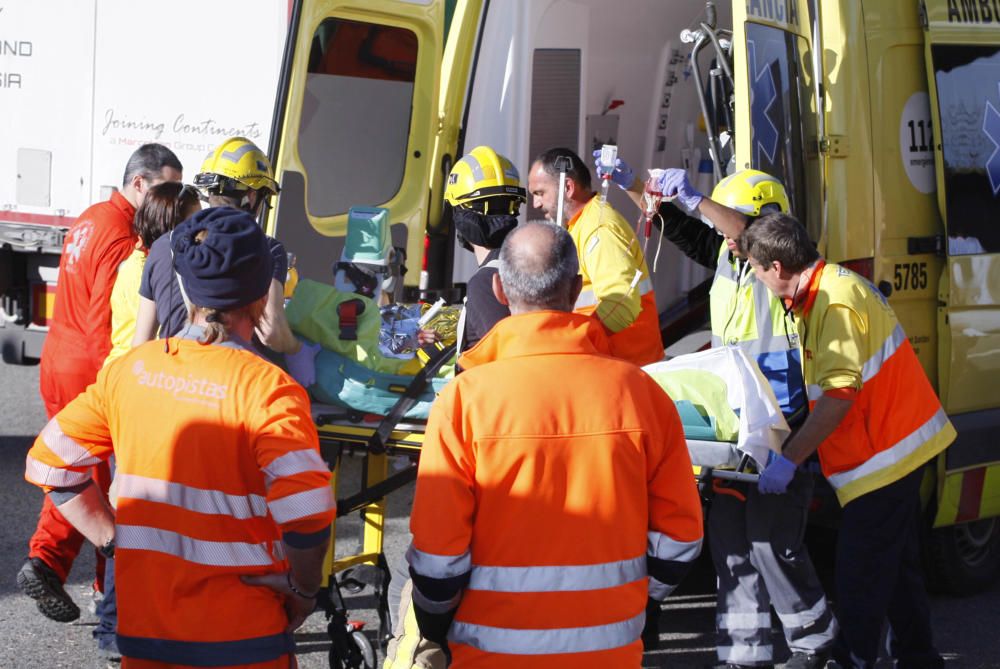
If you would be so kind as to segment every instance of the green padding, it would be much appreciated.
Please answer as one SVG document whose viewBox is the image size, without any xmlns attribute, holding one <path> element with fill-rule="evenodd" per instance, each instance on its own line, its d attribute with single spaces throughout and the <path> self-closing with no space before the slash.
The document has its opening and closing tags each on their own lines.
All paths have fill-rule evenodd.
<svg viewBox="0 0 1000 669">
<path fill-rule="evenodd" d="M 358 363 L 369 369 L 382 373 L 412 376 L 421 368 L 422 364 L 417 358 L 407 360 L 385 357 L 379 350 L 379 333 L 382 323 L 379 308 L 375 302 L 357 294 L 338 291 L 332 286 L 303 278 L 297 285 L 294 294 L 286 308 L 286 316 L 293 332 L 319 344 L 326 349 Z M 341 340 L 337 308 L 340 303 L 351 299 L 361 299 L 365 305 L 364 311 L 358 318 L 356 340 Z"/>
<path fill-rule="evenodd" d="M 349 408 L 362 412 L 386 415 L 399 399 L 412 380 L 412 377 L 393 375 L 376 372 L 331 351 L 322 350 L 316 358 L 316 383 L 309 388 L 311 394 L 319 401 Z M 405 415 L 406 419 L 427 418 L 433 400 L 449 379 L 437 377 L 432 379 L 413 407 Z"/>
<path fill-rule="evenodd" d="M 736 442 L 739 432 L 739 419 L 729 404 L 727 388 L 722 378 L 710 372 L 688 369 L 684 370 L 654 372 L 650 374 L 675 402 L 688 438 Z M 695 433 L 709 435 L 705 437 L 696 436 Z"/>
<path fill-rule="evenodd" d="M 714 417 L 704 415 L 688 400 L 676 400 L 675 405 L 682 423 L 686 438 L 693 439 L 713 441 L 717 440 L 716 422 Z"/>
</svg>

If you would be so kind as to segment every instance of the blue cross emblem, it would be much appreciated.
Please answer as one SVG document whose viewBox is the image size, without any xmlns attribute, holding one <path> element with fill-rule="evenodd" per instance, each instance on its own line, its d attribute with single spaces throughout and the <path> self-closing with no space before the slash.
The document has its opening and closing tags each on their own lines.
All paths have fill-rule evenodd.
<svg viewBox="0 0 1000 669">
<path fill-rule="evenodd" d="M 755 158 L 757 166 L 763 166 L 760 155 L 762 151 L 768 159 L 768 163 L 773 165 L 779 140 L 779 132 L 769 113 L 777 99 L 777 92 L 770 63 L 766 63 L 761 69 L 757 67 L 755 42 L 748 40 L 747 44 L 749 61 L 751 69 L 751 122 L 753 130 Z"/>
<path fill-rule="evenodd" d="M 1000 192 L 1000 111 L 987 99 L 982 129 L 985 135 L 994 144 L 994 149 L 986 162 L 985 166 L 994 197 Z M 997 88 L 1000 90 L 1000 83 Z"/>
</svg>

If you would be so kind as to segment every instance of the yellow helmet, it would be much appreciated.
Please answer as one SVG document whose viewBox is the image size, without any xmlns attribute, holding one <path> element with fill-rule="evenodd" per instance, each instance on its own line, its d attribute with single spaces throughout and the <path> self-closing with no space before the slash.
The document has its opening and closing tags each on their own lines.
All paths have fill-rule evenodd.
<svg viewBox="0 0 1000 669">
<path fill-rule="evenodd" d="M 751 217 L 755 217 L 776 211 L 789 214 L 790 204 L 784 187 L 778 179 L 761 171 L 747 169 L 735 173 L 722 180 L 714 189 L 711 198 L 715 201 Z"/>
<path fill-rule="evenodd" d="M 251 141 L 242 137 L 234 137 L 226 140 L 209 153 L 202 165 L 200 172 L 195 178 L 195 185 L 211 194 L 238 195 L 251 191 L 266 189 L 273 193 L 277 193 L 279 189 L 273 175 L 271 164 L 264 152 Z"/>
<path fill-rule="evenodd" d="M 486 146 L 478 146 L 468 153 L 455 164 L 449 176 L 444 198 L 454 207 L 462 206 L 478 210 L 486 214 L 516 214 L 520 205 L 526 201 L 526 190 L 521 186 L 518 172 L 510 160 Z"/>
</svg>

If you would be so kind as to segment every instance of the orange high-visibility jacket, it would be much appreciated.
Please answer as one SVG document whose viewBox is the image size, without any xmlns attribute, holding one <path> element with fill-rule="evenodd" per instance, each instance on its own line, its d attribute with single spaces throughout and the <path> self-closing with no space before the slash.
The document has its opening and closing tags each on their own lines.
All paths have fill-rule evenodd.
<svg viewBox="0 0 1000 669">
<path fill-rule="evenodd" d="M 281 369 L 234 343 L 204 345 L 190 339 L 171 339 L 166 353 L 163 341 L 148 342 L 101 369 L 96 382 L 48 423 L 27 456 L 26 479 L 45 488 L 64 488 L 88 482 L 90 466 L 115 454 L 117 467 L 116 578 L 119 613 L 118 645 L 125 657 L 199 666 L 248 664 L 275 660 L 294 650 L 281 597 L 269 588 L 242 584 L 239 576 L 285 571 L 282 542 L 302 548 L 326 541 L 334 510 L 329 471 L 318 451 L 318 439 L 305 390 Z M 188 336 L 199 333 L 192 325 Z"/>
<path fill-rule="evenodd" d="M 681 425 L 672 401 L 650 377 L 633 365 L 608 355 L 608 339 L 598 323 L 583 314 L 543 311 L 507 317 L 459 361 L 466 371 L 449 384 L 433 404 L 421 456 L 411 523 L 414 540 L 408 555 L 414 579 L 413 599 L 423 633 L 430 617 L 458 609 L 448 634 L 455 667 L 639 667 L 646 592 L 661 600 L 673 589 L 702 546 L 702 514 Z"/>
<path fill-rule="evenodd" d="M 651 277 L 640 245 L 633 230 L 615 209 L 595 196 L 568 221 L 567 228 L 577 248 L 584 285 L 575 306 L 578 313 L 592 314 L 604 324 L 610 337 L 610 349 L 613 355 L 641 366 L 662 360 L 664 355 L 657 308 Z M 632 286 L 637 270 L 640 274 L 638 282 Z"/>
<path fill-rule="evenodd" d="M 836 430 L 821 444 L 818 451 L 824 473 L 844 505 L 862 495 L 899 480 L 945 449 L 957 435 L 894 313 L 881 292 L 874 285 L 848 269 L 819 260 L 811 277 L 802 311 L 804 377 L 811 408 L 823 394 L 853 400 L 853 405 Z"/>
</svg>

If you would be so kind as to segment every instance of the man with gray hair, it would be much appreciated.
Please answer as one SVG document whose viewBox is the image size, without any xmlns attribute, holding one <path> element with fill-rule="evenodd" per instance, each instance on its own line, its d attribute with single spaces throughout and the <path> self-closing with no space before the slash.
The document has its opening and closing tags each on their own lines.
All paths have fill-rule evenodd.
<svg viewBox="0 0 1000 669">
<path fill-rule="evenodd" d="M 641 368 L 611 356 L 608 336 L 595 318 L 572 312 L 582 285 L 575 245 L 566 230 L 548 223 L 527 223 L 510 232 L 503 245 L 493 291 L 512 312 L 459 360 L 466 371 L 446 387 L 432 407 L 420 462 L 411 521 L 413 542 L 408 553 L 416 617 L 423 639 L 450 647 L 453 667 L 566 667 L 589 666 L 640 667 L 647 594 L 662 601 L 676 586 L 702 547 L 702 515 L 681 425 L 672 401 Z"/>
</svg>

